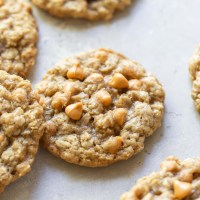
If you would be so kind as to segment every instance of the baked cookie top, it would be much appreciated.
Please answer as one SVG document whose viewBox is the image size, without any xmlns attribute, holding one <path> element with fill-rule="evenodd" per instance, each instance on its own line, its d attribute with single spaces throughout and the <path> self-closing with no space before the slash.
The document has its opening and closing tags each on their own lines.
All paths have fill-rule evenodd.
<svg viewBox="0 0 200 200">
<path fill-rule="evenodd" d="M 200 113 L 200 45 L 199 45 L 192 57 L 190 61 L 189 69 L 190 71 L 191 77 L 193 81 L 192 97 L 195 103 L 196 108 Z"/>
<path fill-rule="evenodd" d="M 39 99 L 39 95 L 35 92 L 32 91 L 30 83 L 28 80 L 24 80 L 20 77 L 15 75 L 11 75 L 4 71 L 0 70 L 0 193 L 4 190 L 5 186 L 9 184 L 25 174 L 30 171 L 31 165 L 33 161 L 38 148 L 39 143 L 39 139 L 41 138 L 44 129 L 42 125 L 44 121 L 43 116 L 43 108 L 38 104 Z"/>
<path fill-rule="evenodd" d="M 63 61 L 47 72 L 43 79 L 36 87 L 37 91 L 41 96 L 41 104 L 44 107 L 46 123 L 45 128 L 45 133 L 43 138 L 45 147 L 55 155 L 69 162 L 90 167 L 97 167 L 109 165 L 120 160 L 125 160 L 143 149 L 145 138 L 149 136 L 160 126 L 164 108 L 163 102 L 164 100 L 164 92 L 162 87 L 154 76 L 146 73 L 142 66 L 138 63 L 130 60 L 120 54 L 108 49 L 97 49 L 72 57 L 68 58 Z"/>
<path fill-rule="evenodd" d="M 35 59 L 37 51 L 36 45 L 38 38 L 38 33 L 35 21 L 32 15 L 31 8 L 28 4 L 23 1 L 19 0 L 0 0 L 0 70 L 4 70 L 9 73 L 18 75 L 24 78 L 26 78 L 28 74 L 29 70 L 35 63 Z"/>
<path fill-rule="evenodd" d="M 200 158 L 194 159 L 188 159 L 181 161 L 174 157 L 168 157 L 161 165 L 161 170 L 153 173 L 148 176 L 142 178 L 138 180 L 135 186 L 128 192 L 121 196 L 121 200 L 151 200 L 155 199 L 164 200 L 170 199 L 177 200 L 195 200 L 199 199 L 200 195 Z"/>
<path fill-rule="evenodd" d="M 131 0 L 58 0 L 32 0 L 33 3 L 40 8 L 50 13 L 51 15 L 62 18 L 70 17 L 75 18 L 80 18 L 94 21 L 97 20 L 108 20 L 112 18 L 115 11 L 122 10 L 131 3 Z"/>
</svg>

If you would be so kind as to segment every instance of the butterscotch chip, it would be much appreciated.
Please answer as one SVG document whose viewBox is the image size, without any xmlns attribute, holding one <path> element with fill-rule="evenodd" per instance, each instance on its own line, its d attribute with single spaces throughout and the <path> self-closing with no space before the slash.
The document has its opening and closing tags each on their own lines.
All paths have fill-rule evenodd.
<svg viewBox="0 0 200 200">
<path fill-rule="evenodd" d="M 83 80 L 85 76 L 84 73 L 83 69 L 79 66 L 73 66 L 73 67 L 69 69 L 67 73 L 67 77 L 70 79 L 74 79 Z"/>
<path fill-rule="evenodd" d="M 115 73 L 117 74 L 114 74 L 109 83 L 110 87 L 112 87 L 118 89 L 128 88 L 129 87 L 129 83 L 127 79 L 120 73 Z"/>
<path fill-rule="evenodd" d="M 67 93 L 63 93 L 57 92 L 53 97 L 53 98 L 51 103 L 53 108 L 56 109 L 60 110 L 61 109 L 64 107 L 66 107 L 66 106 L 70 100 L 71 95 L 70 91 L 67 95 Z"/>
<path fill-rule="evenodd" d="M 164 100 L 164 92 L 162 87 L 155 77 L 147 74 L 141 65 L 111 50 L 102 48 L 94 50 L 75 56 L 66 59 L 47 72 L 44 79 L 35 87 L 44 101 L 42 104 L 45 111 L 44 115 L 47 123 L 43 140 L 44 145 L 50 152 L 66 161 L 80 165 L 92 167 L 99 167 L 109 165 L 120 160 L 126 160 L 143 149 L 145 138 L 151 135 L 160 126 L 164 108 L 163 102 Z M 84 73 L 84 79 L 67 78 L 66 74 L 74 67 L 75 63 L 79 63 Z M 57 94 L 64 94 L 71 94 L 69 101 L 66 105 L 60 101 L 55 101 L 61 105 L 58 110 L 52 104 Z M 133 79 L 142 82 L 142 86 L 136 90 L 128 89 L 128 82 Z M 116 74 L 121 76 L 116 77 L 125 82 L 122 86 L 114 87 L 110 87 L 110 82 Z M 58 128 L 52 133 L 49 129 L 48 124 L 53 124 Z M 101 58 L 96 55 L 103 54 L 105 59 L 103 63 Z M 76 87 L 76 93 L 71 93 L 71 88 Z M 128 73 L 127 75 L 123 74 L 125 68 Z M 130 72 L 134 73 L 134 77 L 130 76 Z M 121 81 L 116 81 L 119 86 Z"/>
<path fill-rule="evenodd" d="M 79 103 L 72 104 L 66 107 L 65 111 L 69 118 L 73 119 L 74 120 L 79 120 L 81 118 L 83 110 L 82 107 L 82 103 L 79 102 Z"/>
<path fill-rule="evenodd" d="M 100 62 L 104 63 L 105 62 L 107 58 L 107 54 L 103 51 L 99 51 L 96 55 L 96 56 L 100 61 Z"/>
<path fill-rule="evenodd" d="M 94 1 L 86 0 L 75 0 L 71 1 L 67 0 L 32 0 L 33 3 L 40 8 L 46 11 L 52 15 L 61 18 L 65 18 L 69 17 L 74 18 L 80 18 L 94 21 L 99 20 L 108 20 L 112 18 L 115 12 L 120 10 L 124 10 L 127 5 L 128 7 L 131 3 L 131 0 L 92 0 Z"/>
<path fill-rule="evenodd" d="M 151 199 L 158 199 L 163 200 L 170 199 L 177 200 L 195 200 L 199 199 L 200 195 L 200 191 L 199 187 L 200 183 L 200 158 L 196 158 L 192 159 L 191 158 L 181 161 L 174 157 L 168 157 L 161 165 L 160 171 L 153 173 L 138 180 L 133 188 L 128 192 L 122 195 L 121 200 L 129 200 L 138 199 L 142 200 Z M 190 178 L 187 183 L 188 174 Z"/>
<path fill-rule="evenodd" d="M 127 114 L 127 110 L 123 108 L 117 108 L 117 109 L 113 111 L 113 116 L 115 120 L 117 123 L 118 124 L 121 126 L 125 123 Z"/>
<path fill-rule="evenodd" d="M 173 185 L 174 191 L 174 197 L 180 199 L 184 199 L 184 198 L 189 196 L 191 194 L 192 190 L 192 184 L 187 182 L 183 182 L 181 181 L 175 180 Z"/>
<path fill-rule="evenodd" d="M 37 52 L 36 44 L 38 39 L 38 32 L 36 24 L 32 14 L 31 8 L 25 1 L 17 0 L 4 0 L 0 2 L 0 70 L 4 70 L 11 74 L 15 74 L 25 78 L 28 76 L 29 69 L 35 64 L 35 59 Z"/>
<path fill-rule="evenodd" d="M 112 102 L 112 99 L 110 94 L 105 90 L 102 90 L 98 92 L 97 95 L 98 100 L 105 106 L 109 106 Z"/>
<path fill-rule="evenodd" d="M 115 137 L 112 138 L 112 137 L 103 144 L 103 148 L 109 152 L 111 154 L 115 154 L 118 150 L 119 152 L 120 147 L 121 149 L 123 145 L 123 139 L 121 137 L 117 136 Z"/>
<path fill-rule="evenodd" d="M 193 99 L 195 103 L 196 108 L 200 113 L 200 46 L 198 46 L 192 57 L 190 61 L 189 68 L 190 73 L 192 81 L 193 81 L 192 96 Z"/>
<path fill-rule="evenodd" d="M 39 96 L 36 92 L 32 91 L 30 81 L 24 80 L 20 77 L 15 75 L 11 75 L 4 71 L 0 70 L 0 192 L 2 192 L 7 185 L 29 172 L 39 145 L 39 140 L 42 135 L 44 130 L 43 125 L 44 120 L 43 115 L 44 112 L 42 106 L 39 105 Z"/>
</svg>

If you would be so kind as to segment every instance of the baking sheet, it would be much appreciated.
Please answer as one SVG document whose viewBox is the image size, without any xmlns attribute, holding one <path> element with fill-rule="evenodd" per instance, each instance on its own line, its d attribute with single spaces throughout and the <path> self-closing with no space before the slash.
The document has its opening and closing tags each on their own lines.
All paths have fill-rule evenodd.
<svg viewBox="0 0 200 200">
<path fill-rule="evenodd" d="M 166 157 L 170 155 L 174 155 L 180 158 L 195 157 L 200 156 L 200 115 L 195 111 L 192 100 L 190 96 L 191 88 L 191 83 L 188 72 L 188 60 L 197 45 L 200 41 L 200 14 L 199 10 L 200 4 L 200 0 L 135 0 L 130 8 L 126 9 L 124 12 L 118 13 L 112 21 L 108 23 L 94 23 L 78 20 L 58 20 L 34 8 L 34 14 L 38 22 L 40 34 L 39 49 L 37 64 L 32 70 L 29 78 L 34 84 L 41 80 L 47 69 L 53 67 L 56 62 L 68 56 L 98 47 L 109 47 L 143 64 L 147 71 L 154 73 L 163 85 L 166 92 L 166 109 L 162 127 L 152 136 L 146 140 L 144 150 L 136 156 L 126 161 L 119 162 L 109 167 L 97 169 L 92 169 L 69 164 L 53 156 L 41 147 L 37 156 L 31 172 L 26 176 L 7 187 L 5 191 L 0 197 L 1 200 L 75 200 L 79 199 L 84 200 L 114 200 L 119 199 L 120 195 L 131 187 L 138 178 L 158 169 L 161 161 Z"/>
</svg>

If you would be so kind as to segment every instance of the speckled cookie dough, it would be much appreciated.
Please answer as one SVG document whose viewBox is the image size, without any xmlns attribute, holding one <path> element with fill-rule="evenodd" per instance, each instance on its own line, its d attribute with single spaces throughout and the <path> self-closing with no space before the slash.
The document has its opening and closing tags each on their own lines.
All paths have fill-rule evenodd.
<svg viewBox="0 0 200 200">
<path fill-rule="evenodd" d="M 0 0 L 0 70 L 4 70 L 11 74 L 15 74 L 25 78 L 27 77 L 29 70 L 35 63 L 35 59 L 37 52 L 36 44 L 38 39 L 38 33 L 36 24 L 34 19 L 32 15 L 32 11 L 30 6 L 24 1 L 18 0 Z"/>
<path fill-rule="evenodd" d="M 130 5 L 131 4 L 131 0 L 58 0 L 32 0 L 33 3 L 40 8 L 48 12 L 52 15 L 61 18 L 65 18 L 69 17 L 74 18 L 80 18 L 94 21 L 99 20 L 110 20 L 113 16 L 113 14 L 117 11 L 125 9 L 125 7 Z"/>
<path fill-rule="evenodd" d="M 188 159 L 181 161 L 174 157 L 168 157 L 161 165 L 161 171 L 152 173 L 148 176 L 144 177 L 137 181 L 136 185 L 128 192 L 121 196 L 121 200 L 157 200 L 155 199 L 164 200 L 199 200 L 200 196 L 200 158 L 192 159 Z"/>
<path fill-rule="evenodd" d="M 68 162 L 90 167 L 97 167 L 106 166 L 120 160 L 125 160 L 144 149 L 144 139 L 149 136 L 160 126 L 164 108 L 164 92 L 162 87 L 154 76 L 146 73 L 142 66 L 138 63 L 130 60 L 120 54 L 108 49 L 97 49 L 72 57 L 66 59 L 62 62 L 56 65 L 53 69 L 49 70 L 43 79 L 36 87 L 41 97 L 40 103 L 44 106 L 46 122 L 45 133 L 43 139 L 45 147 L 52 153 Z"/>
<path fill-rule="evenodd" d="M 2 192 L 7 185 L 29 172 L 39 145 L 39 140 L 43 133 L 44 129 L 42 124 L 44 123 L 43 114 L 44 112 L 42 106 L 39 105 L 39 95 L 35 92 L 32 91 L 30 83 L 28 80 L 24 80 L 20 77 L 15 75 L 11 75 L 4 71 L 0 70 L 0 192 Z"/>
<path fill-rule="evenodd" d="M 196 108 L 200 113 L 200 44 L 198 48 L 197 48 L 190 61 L 189 69 L 190 71 L 191 77 L 193 81 L 192 97 L 195 103 Z"/>
</svg>

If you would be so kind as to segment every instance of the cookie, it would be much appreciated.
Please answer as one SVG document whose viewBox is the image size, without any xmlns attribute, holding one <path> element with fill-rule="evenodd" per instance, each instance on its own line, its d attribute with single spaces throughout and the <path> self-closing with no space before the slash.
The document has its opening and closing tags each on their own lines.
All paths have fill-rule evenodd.
<svg viewBox="0 0 200 200">
<path fill-rule="evenodd" d="M 11 74 L 15 74 L 25 78 L 27 77 L 29 70 L 35 63 L 35 59 L 37 52 L 36 44 L 38 39 L 38 32 L 36 24 L 34 19 L 32 15 L 32 11 L 30 6 L 26 3 L 19 0 L 0 0 L 0 70 L 4 70 Z"/>
<path fill-rule="evenodd" d="M 7 185 L 26 174 L 31 170 L 31 165 L 33 161 L 38 148 L 39 142 L 44 130 L 43 125 L 44 121 L 43 114 L 44 112 L 42 106 L 39 105 L 39 95 L 35 92 L 32 91 L 30 83 L 28 80 L 25 80 L 20 77 L 15 75 L 11 75 L 4 71 L 0 70 L 0 192 L 2 192 Z"/>
<path fill-rule="evenodd" d="M 74 18 L 80 18 L 94 21 L 99 20 L 108 20 L 112 18 L 114 13 L 117 11 L 122 10 L 127 6 L 129 6 L 131 2 L 131 0 L 75 0 L 71 1 L 65 0 L 32 0 L 33 3 L 40 8 L 46 11 L 52 15 L 61 18 L 65 18 L 69 17 Z"/>
<path fill-rule="evenodd" d="M 120 54 L 108 49 L 97 49 L 72 57 L 68 58 L 58 64 L 52 69 L 48 71 L 41 82 L 37 84 L 36 89 L 41 96 L 41 104 L 44 108 L 46 122 L 45 127 L 45 131 L 43 139 L 44 145 L 50 152 L 68 162 L 84 166 L 93 167 L 97 167 L 106 166 L 120 160 L 126 160 L 143 149 L 145 138 L 151 135 L 160 126 L 164 108 L 164 92 L 162 86 L 153 75 L 147 74 L 143 68 L 139 63 L 132 61 Z"/>
<path fill-rule="evenodd" d="M 121 200 L 151 200 L 155 199 L 164 200 L 170 199 L 177 200 L 196 200 L 200 198 L 200 158 L 192 159 L 188 159 L 181 161 L 174 157 L 168 157 L 161 165 L 160 171 L 151 174 L 138 180 L 134 187 L 128 192 L 121 196 Z"/>
<path fill-rule="evenodd" d="M 190 61 L 189 69 L 191 77 L 191 78 L 193 82 L 192 97 L 195 103 L 196 108 L 200 113 L 200 45 L 196 50 L 192 57 Z"/>
</svg>

